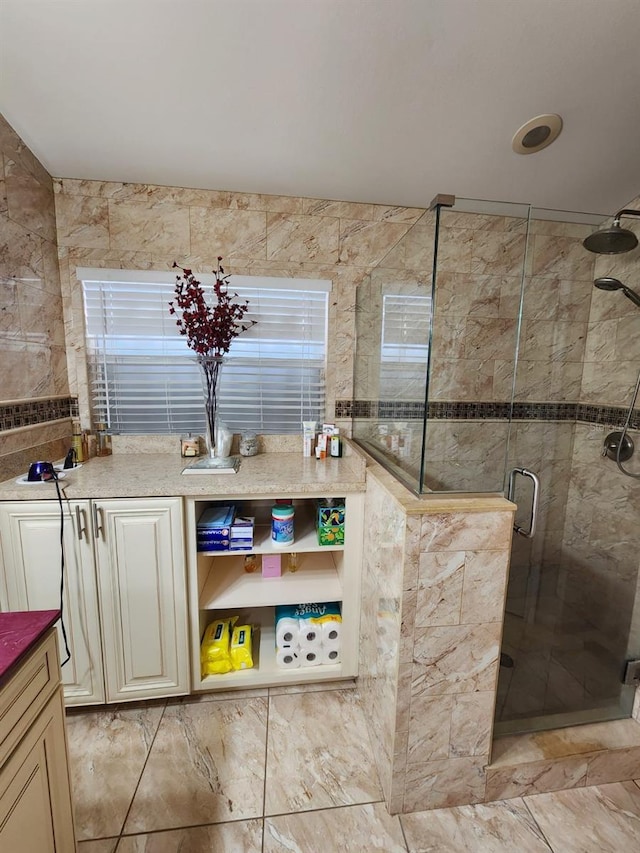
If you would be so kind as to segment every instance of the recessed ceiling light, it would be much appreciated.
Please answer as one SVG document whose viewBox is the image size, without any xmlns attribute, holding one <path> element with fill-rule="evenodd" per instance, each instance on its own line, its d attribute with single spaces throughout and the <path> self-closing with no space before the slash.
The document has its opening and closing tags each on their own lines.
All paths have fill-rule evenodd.
<svg viewBox="0 0 640 853">
<path fill-rule="evenodd" d="M 539 151 L 548 146 L 558 138 L 563 126 L 562 118 L 556 114 L 544 114 L 531 119 L 519 128 L 512 140 L 512 147 L 515 152 L 521 154 L 530 154 Z"/>
</svg>

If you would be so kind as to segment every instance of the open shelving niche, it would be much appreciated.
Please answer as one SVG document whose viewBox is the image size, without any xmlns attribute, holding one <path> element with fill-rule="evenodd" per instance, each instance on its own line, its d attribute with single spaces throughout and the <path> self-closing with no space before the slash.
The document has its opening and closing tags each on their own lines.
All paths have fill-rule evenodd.
<svg viewBox="0 0 640 853">
<path fill-rule="evenodd" d="M 318 546 L 315 525 L 316 499 L 330 496 L 318 493 L 311 495 L 290 496 L 295 508 L 295 540 L 290 547 L 274 547 L 271 542 L 270 514 L 275 498 L 262 496 L 188 499 L 186 509 L 191 627 L 192 689 L 197 692 L 227 689 L 234 687 L 254 687 L 351 678 L 357 676 L 364 493 L 347 494 L 345 498 L 345 545 Z M 342 609 L 342 634 L 341 663 L 285 670 L 277 666 L 275 652 L 275 605 L 340 601 Z M 254 665 L 252 669 L 202 677 L 200 669 L 200 644 L 206 625 L 218 618 L 238 615 L 241 623 L 255 626 L 253 650 Z M 255 516 L 254 545 L 250 551 L 198 552 L 196 548 L 196 523 L 205 509 L 216 504 L 235 504 L 238 515 Z M 254 573 L 244 572 L 244 555 L 281 553 L 283 559 L 282 577 L 264 579 L 259 570 Z M 298 571 L 290 572 L 287 567 L 287 555 L 290 551 L 298 554 Z"/>
</svg>

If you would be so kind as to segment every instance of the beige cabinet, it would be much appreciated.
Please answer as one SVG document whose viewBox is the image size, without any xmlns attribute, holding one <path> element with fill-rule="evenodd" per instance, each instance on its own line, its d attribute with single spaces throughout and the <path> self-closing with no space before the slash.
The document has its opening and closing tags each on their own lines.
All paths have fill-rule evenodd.
<svg viewBox="0 0 640 853">
<path fill-rule="evenodd" d="M 16 853 L 71 853 L 76 850 L 73 823 L 62 695 L 59 682 L 55 629 L 51 629 L 41 643 L 33 650 L 0 692 L 0 850 Z"/>
<path fill-rule="evenodd" d="M 68 642 L 73 653 L 71 659 L 61 670 L 67 704 L 99 703 L 105 700 L 93 540 L 90 530 L 90 507 L 88 501 L 64 501 L 62 523 L 64 550 L 63 613 Z M 61 511 L 57 500 L 0 502 L 0 608 L 4 611 L 59 609 L 60 605 L 61 551 Z M 58 621 L 58 646 L 64 655 L 64 647 L 61 626 Z"/>
<path fill-rule="evenodd" d="M 85 704 L 183 694 L 188 692 L 187 614 L 181 501 L 178 497 L 64 502 L 63 536 L 65 564 L 64 617 L 72 658 L 62 669 L 67 704 Z M 46 609 L 60 607 L 60 509 L 57 501 L 0 502 L 0 558 L 4 580 L 0 582 L 0 607 L 4 610 Z"/>
</svg>

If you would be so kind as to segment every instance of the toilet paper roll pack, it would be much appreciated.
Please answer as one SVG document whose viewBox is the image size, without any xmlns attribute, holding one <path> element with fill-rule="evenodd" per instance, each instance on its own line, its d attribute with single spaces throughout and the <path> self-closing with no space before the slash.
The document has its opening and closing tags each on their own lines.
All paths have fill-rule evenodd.
<svg viewBox="0 0 640 853">
<path fill-rule="evenodd" d="M 320 647 L 314 648 L 301 646 L 298 651 L 298 659 L 299 657 L 301 667 L 311 667 L 320 665 L 322 662 L 322 651 Z"/>
<path fill-rule="evenodd" d="M 292 648 L 281 648 L 276 650 L 276 662 L 278 667 L 289 669 L 294 669 L 300 667 L 300 660 L 298 655 Z"/>
<path fill-rule="evenodd" d="M 287 617 L 281 617 L 276 624 L 276 647 L 295 646 L 299 644 L 299 632 L 300 624 L 298 619 Z"/>
<path fill-rule="evenodd" d="M 320 655 L 322 664 L 334 664 L 339 663 L 341 659 L 340 648 L 338 647 L 334 648 L 332 647 L 322 646 Z"/>
<path fill-rule="evenodd" d="M 322 640 L 322 633 L 321 626 L 317 625 L 312 622 L 302 619 L 301 618 L 299 626 L 299 642 L 301 646 L 313 648 L 319 648 Z"/>
<path fill-rule="evenodd" d="M 341 620 L 332 619 L 321 623 L 322 643 L 325 644 L 333 644 L 340 643 L 342 632 L 342 624 Z"/>
</svg>

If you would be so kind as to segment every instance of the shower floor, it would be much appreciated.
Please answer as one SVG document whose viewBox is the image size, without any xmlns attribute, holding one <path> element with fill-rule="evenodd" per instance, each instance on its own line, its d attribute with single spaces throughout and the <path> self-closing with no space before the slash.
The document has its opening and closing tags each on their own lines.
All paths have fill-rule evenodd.
<svg viewBox="0 0 640 853">
<path fill-rule="evenodd" d="M 555 595 L 536 596 L 535 600 L 507 598 L 502 647 L 503 662 L 500 668 L 496 708 L 495 735 L 550 729 L 590 722 L 617 719 L 630 716 L 630 702 L 633 690 L 620 684 L 621 666 L 626 649 L 609 649 L 604 643 L 601 631 Z"/>
</svg>

